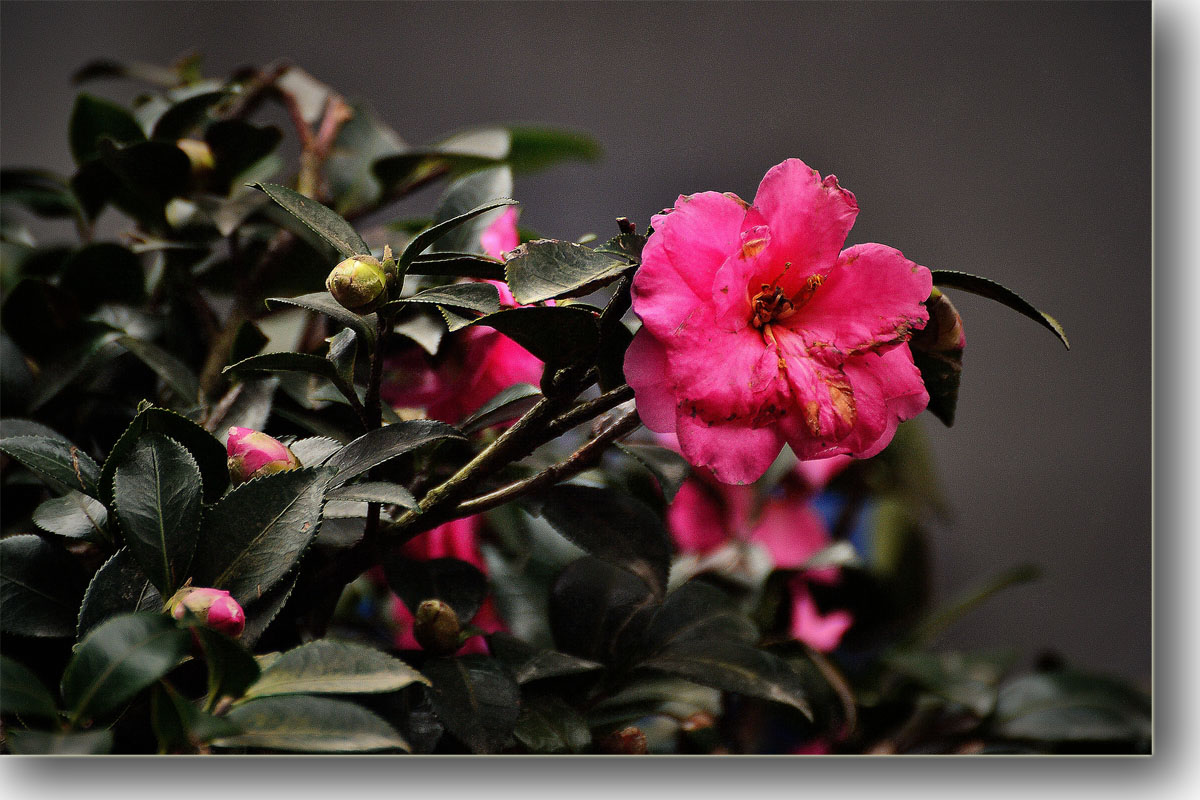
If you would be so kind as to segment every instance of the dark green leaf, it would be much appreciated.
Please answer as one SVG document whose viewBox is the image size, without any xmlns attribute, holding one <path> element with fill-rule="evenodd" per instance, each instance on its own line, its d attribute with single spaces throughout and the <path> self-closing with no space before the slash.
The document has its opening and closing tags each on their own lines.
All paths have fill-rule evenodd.
<svg viewBox="0 0 1200 800">
<path fill-rule="evenodd" d="M 80 568 L 63 547 L 36 535 L 16 535 L 0 540 L 0 630 L 28 636 L 49 637 L 71 636 L 83 593 L 84 577 Z"/>
<path fill-rule="evenodd" d="M 602 664 L 548 649 L 535 647 L 508 633 L 498 632 L 487 636 L 490 653 L 508 666 L 517 682 L 522 684 L 547 678 L 584 673 L 603 668 Z"/>
<path fill-rule="evenodd" d="M 103 537 L 107 520 L 107 510 L 102 503 L 80 492 L 70 491 L 66 495 L 43 502 L 33 513 L 33 521 L 42 530 L 69 538 L 83 538 L 94 539 Z"/>
<path fill-rule="evenodd" d="M 336 201 L 336 210 L 343 215 L 369 207 L 380 198 L 381 186 L 372 173 L 371 166 L 376 160 L 401 152 L 406 145 L 392 128 L 383 123 L 369 107 L 361 103 L 352 103 L 353 115 L 340 129 L 324 168 Z"/>
<path fill-rule="evenodd" d="M 326 467 L 310 467 L 277 473 L 252 480 L 234 489 L 209 510 L 202 524 L 200 538 L 193 563 L 194 584 L 226 589 L 243 605 L 261 597 L 293 567 L 316 534 L 320 523 L 325 488 L 335 471 Z"/>
<path fill-rule="evenodd" d="M 475 753 L 493 753 L 502 749 L 509 740 L 519 715 L 520 689 L 506 668 L 499 661 L 480 655 L 469 655 L 458 658 L 438 658 L 429 660 L 422 669 L 433 685 L 431 698 L 435 712 L 451 733 Z"/>
<path fill-rule="evenodd" d="M 315 292 L 292 298 L 270 298 L 266 301 L 268 306 L 281 304 L 295 306 L 324 314 L 353 329 L 361 341 L 366 342 L 369 350 L 374 349 L 376 317 L 373 313 L 362 317 L 344 308 L 327 292 Z"/>
<path fill-rule="evenodd" d="M 435 224 L 416 236 L 405 248 L 397 260 L 398 268 L 401 275 L 405 274 L 415 258 L 440 239 L 463 224 L 492 210 L 518 204 L 513 200 L 505 198 L 487 202 L 450 219 Z"/>
<path fill-rule="evenodd" d="M 792 706 L 811 719 L 812 713 L 803 679 L 783 659 L 741 642 L 723 639 L 689 639 L 671 647 L 642 662 L 642 666 L 680 676 L 692 681 L 715 688 L 770 700 Z"/>
<path fill-rule="evenodd" d="M 243 427 L 261 431 L 265 427 L 273 412 L 276 393 L 281 384 L 280 376 L 274 375 L 267 377 L 244 379 L 229 390 L 204 422 L 205 429 L 216 432 L 226 441 L 229 427 Z"/>
<path fill-rule="evenodd" d="M 612 663 L 625 659 L 640 637 L 642 629 L 655 608 L 654 597 L 649 587 L 630 572 L 595 558 L 585 557 L 572 562 L 557 579 L 551 591 L 549 610 L 549 618 L 555 642 L 559 650 L 589 660 Z"/>
<path fill-rule="evenodd" d="M 213 746 L 226 748 L 241 747 L 285 751 L 327 753 L 351 753 L 409 749 L 407 743 L 379 716 L 354 703 L 330 698 L 298 695 L 262 698 L 235 708 L 225 717 L 242 731 L 238 734 L 213 740 Z"/>
<path fill-rule="evenodd" d="M 99 154 L 98 143 L 104 137 L 119 143 L 131 143 L 145 140 L 145 136 L 132 114 L 125 109 L 108 101 L 83 93 L 78 96 L 72 110 L 69 125 L 69 137 L 71 152 L 77 164 L 81 164 L 94 158 Z"/>
<path fill-rule="evenodd" d="M 532 307 L 507 309 L 479 318 L 475 323 L 493 328 L 511 338 L 539 359 L 549 363 L 562 364 L 595 357 L 599 343 L 598 317 L 592 312 L 581 307 L 561 306 L 557 307 Z"/>
<path fill-rule="evenodd" d="M 0 202 L 20 205 L 38 216 L 50 218 L 72 217 L 82 212 L 66 179 L 48 171 L 32 169 L 0 169 Z"/>
<path fill-rule="evenodd" d="M 280 580 L 260 598 L 244 605 L 246 616 L 246 624 L 239 641 L 244 647 L 253 647 L 278 616 L 294 591 L 299 579 L 299 567 L 297 566 Z"/>
<path fill-rule="evenodd" d="M 1004 672 L 1013 661 L 1013 653 L 998 657 L 956 652 L 934 653 L 912 650 L 896 650 L 884 655 L 883 663 L 890 668 L 914 680 L 923 688 L 949 701 L 964 706 L 981 719 L 992 711 L 996 701 L 997 685 Z"/>
<path fill-rule="evenodd" d="M 611 489 L 572 485 L 558 485 L 538 495 L 536 512 L 566 538 L 594 556 L 628 570 L 661 596 L 665 592 L 670 563 L 671 541 L 661 520 L 649 507 L 627 493 Z"/>
<path fill-rule="evenodd" d="M 149 406 L 142 409 L 118 439 L 109 453 L 100 472 L 97 497 L 110 507 L 114 503 L 113 484 L 117 466 L 134 451 L 139 438 L 146 433 L 161 433 L 183 445 L 194 458 L 201 473 L 205 503 L 211 503 L 220 498 L 229 484 L 226 449 L 211 433 L 185 417 L 166 409 Z"/>
<path fill-rule="evenodd" d="M 610 254 L 627 259 L 633 262 L 640 262 L 644 246 L 647 240 L 646 236 L 635 233 L 621 233 L 594 249 L 600 253 Z"/>
<path fill-rule="evenodd" d="M 112 616 L 139 611 L 161 611 L 164 603 L 162 596 L 146 576 L 127 548 L 121 548 L 94 574 L 83 597 L 76 627 L 76 638 L 82 638 L 93 628 Z"/>
<path fill-rule="evenodd" d="M 240 325 L 230 352 L 230 363 L 236 363 L 261 352 L 269 340 L 258 325 L 252 321 L 246 320 Z"/>
<path fill-rule="evenodd" d="M 937 286 L 958 289 L 982 296 L 997 301 L 1026 316 L 1054 333 L 1068 350 L 1069 342 L 1060 324 L 1052 317 L 1039 311 L 1013 291 L 989 279 L 957 271 L 933 270 L 933 283 Z"/>
<path fill-rule="evenodd" d="M 140 62 L 120 62 L 109 59 L 98 59 L 89 62 L 72 74 L 72 83 L 79 84 L 101 78 L 126 78 L 135 79 L 167 88 L 173 87 L 179 84 L 180 76 L 178 72 L 158 65 Z"/>
<path fill-rule="evenodd" d="M 487 579 L 481 571 L 467 562 L 453 558 L 418 560 L 396 557 L 384 562 L 384 569 L 389 585 L 407 606 L 410 612 L 415 614 L 422 601 L 433 599 L 441 600 L 455 611 L 461 623 L 466 624 L 474 617 L 487 596 Z"/>
<path fill-rule="evenodd" d="M 408 271 L 413 274 L 447 277 L 459 277 L 492 280 L 505 280 L 504 263 L 487 257 L 469 254 L 431 253 L 419 256 L 411 264 Z"/>
<path fill-rule="evenodd" d="M 115 512 L 126 546 L 164 597 L 171 595 L 186 581 L 198 538 L 201 515 L 202 483 L 200 471 L 194 459 L 183 446 L 163 434 L 147 433 L 141 437 L 131 453 L 117 468 L 114 480 Z"/>
<path fill-rule="evenodd" d="M 160 753 L 190 752 L 198 745 L 220 736 L 234 735 L 238 733 L 237 727 L 223 718 L 219 718 L 198 709 L 165 681 L 161 681 L 152 688 L 150 708 L 151 723 L 158 743 Z"/>
<path fill-rule="evenodd" d="M 517 174 L 535 172 L 563 161 L 581 161 L 590 162 L 598 160 L 602 154 L 602 148 L 596 140 L 584 133 L 563 129 L 527 126 L 510 126 L 508 130 L 510 141 L 506 160 Z"/>
<path fill-rule="evenodd" d="M 953 425 L 961 374 L 964 338 L 961 317 L 949 299 L 939 290 L 935 288 L 926 303 L 929 313 L 929 319 L 924 329 L 913 334 L 909 344 L 913 359 L 920 372 L 930 398 L 927 408 L 947 426 Z"/>
<path fill-rule="evenodd" d="M 251 374 L 267 372 L 297 372 L 316 375 L 331 381 L 341 394 L 346 397 L 357 397 L 353 386 L 347 383 L 339 372 L 334 362 L 321 356 L 287 351 L 279 351 L 254 356 L 224 368 L 223 373 L 244 374 Z"/>
<path fill-rule="evenodd" d="M 224 120 L 208 125 L 203 137 L 212 150 L 215 164 L 213 171 L 209 176 L 208 182 L 211 189 L 221 195 L 229 195 L 232 186 L 241 186 L 243 176 L 251 172 L 258 174 L 266 171 L 261 169 L 262 164 L 269 164 L 272 155 L 282 139 L 282 133 L 276 127 L 258 127 L 241 120 Z"/>
<path fill-rule="evenodd" d="M 170 107 L 154 122 L 151 138 L 156 139 L 174 141 L 185 137 L 209 119 L 211 109 L 231 95 L 228 89 L 198 93 L 181 100 Z"/>
<path fill-rule="evenodd" d="M 542 397 L 538 388 L 530 384 L 518 383 L 503 390 L 488 401 L 459 425 L 460 429 L 469 434 L 496 424 L 516 419 L 533 407 Z"/>
<path fill-rule="evenodd" d="M 679 489 L 690 473 L 690 466 L 684 458 L 673 450 L 655 445 L 622 444 L 618 443 L 615 447 L 633 458 L 650 472 L 655 478 L 667 503 L 672 503 Z"/>
<path fill-rule="evenodd" d="M 333 693 L 379 693 L 396 691 L 414 683 L 429 683 L 423 676 L 400 660 L 378 650 L 354 643 L 320 639 L 285 652 L 264 669 L 261 676 L 244 694 L 247 699 L 279 695 Z"/>
<path fill-rule="evenodd" d="M 42 280 L 25 277 L 10 291 L 5 299 L 0 317 L 5 331 L 23 354 L 39 362 L 71 349 L 69 342 L 76 341 L 83 327 L 77 300 L 65 291 Z"/>
<path fill-rule="evenodd" d="M 536 240 L 521 245 L 505 262 L 506 280 L 517 302 L 527 304 L 567 296 L 581 296 L 618 277 L 632 266 L 630 261 L 571 242 L 552 240 Z"/>
<path fill-rule="evenodd" d="M 351 442 L 326 462 L 329 467 L 335 468 L 337 472 L 330 485 L 338 486 L 384 462 L 432 442 L 444 439 L 464 439 L 463 434 L 453 427 L 434 420 L 412 420 L 389 425 L 369 432 Z"/>
<path fill-rule="evenodd" d="M 300 461 L 303 466 L 317 466 L 322 464 L 331 456 L 342 448 L 343 444 L 336 440 L 324 437 L 310 437 L 292 442 L 289 446 L 293 453 Z"/>
<path fill-rule="evenodd" d="M 93 718 L 117 709 L 168 672 L 187 654 L 190 638 L 187 631 L 177 627 L 174 621 L 161 613 L 144 612 L 115 617 L 101 624 L 85 636 L 65 670 L 60 688 L 73 722 Z"/>
<path fill-rule="evenodd" d="M 173 198 L 187 193 L 191 178 L 191 164 L 185 153 L 173 143 L 161 142 L 142 142 L 119 147 L 104 138 L 99 143 L 98 148 L 103 165 L 117 178 L 118 184 L 110 188 L 111 200 L 120 208 L 144 223 L 160 228 L 165 225 L 164 206 Z"/>
<path fill-rule="evenodd" d="M 247 689 L 259 679 L 261 670 L 253 654 L 238 642 L 219 632 L 197 625 L 193 627 L 193 632 L 204 652 L 204 657 L 208 673 L 208 700 L 210 707 L 224 697 L 240 698 Z"/>
<path fill-rule="evenodd" d="M 1145 742 L 1151 734 L 1151 710 L 1149 698 L 1130 686 L 1114 679 L 1073 671 L 1061 671 L 1021 676 L 1001 686 L 996 705 L 994 730 L 1004 738 L 1050 742 L 1089 741 L 1094 742 Z"/>
<path fill-rule="evenodd" d="M 35 436 L 56 439 L 69 444 L 69 440 L 64 436 L 53 429 L 47 426 L 32 420 L 17 418 L 2 418 L 0 422 L 0 438 L 7 438 L 21 436 Z"/>
<path fill-rule="evenodd" d="M 128 249 L 112 242 L 101 242 L 85 246 L 73 252 L 62 267 L 61 286 L 73 294 L 84 308 L 89 309 L 106 302 L 135 304 L 143 302 L 145 297 L 144 277 L 140 259 Z"/>
<path fill-rule="evenodd" d="M 382 482 L 365 482 L 354 484 L 345 485 L 332 490 L 328 494 L 329 500 L 345 500 L 398 505 L 405 508 L 416 508 L 417 500 L 407 488 L 398 484 Z"/>
<path fill-rule="evenodd" d="M 353 386 L 357 351 L 357 335 L 352 329 L 346 328 L 328 339 L 329 348 L 326 358 L 334 367 L 343 384 L 347 386 Z"/>
<path fill-rule="evenodd" d="M 941 632 L 992 596 L 1007 588 L 1036 580 L 1040 575 L 1040 571 L 1034 564 L 1021 564 L 1007 570 L 988 580 L 978 587 L 970 590 L 960 597 L 954 599 L 932 614 L 913 630 L 910 636 L 912 643 L 927 643 L 935 639 Z"/>
<path fill-rule="evenodd" d="M 255 187 L 265 192 L 268 196 L 302 223 L 320 236 L 344 257 L 369 254 L 371 250 L 349 223 L 340 216 L 320 203 L 281 185 L 269 183 L 255 183 Z"/>
<path fill-rule="evenodd" d="M 722 640 L 744 644 L 753 644 L 758 638 L 757 630 L 751 621 L 737 609 L 725 593 L 711 585 L 698 581 L 691 581 L 671 593 L 646 626 L 639 655 L 652 656 L 692 642 Z"/>
<path fill-rule="evenodd" d="M 530 702 L 523 704 L 513 733 L 516 739 L 530 751 L 537 754 L 582 753 L 591 743 L 591 733 L 583 716 L 560 698 L 549 696 L 533 698 Z"/>
<path fill-rule="evenodd" d="M 77 447 L 61 440 L 35 436 L 16 436 L 0 440 L 0 450 L 7 454 L 40 476 L 53 486 L 64 491 L 79 490 L 90 496 L 96 496 L 99 468 L 91 458 Z"/>
<path fill-rule="evenodd" d="M 113 734 L 111 730 L 102 729 L 82 732 L 49 732 L 30 730 L 9 730 L 7 733 L 9 750 L 15 755 L 97 755 L 110 753 L 113 745 Z"/>
<path fill-rule="evenodd" d="M 153 343 L 128 336 L 120 336 L 116 341 L 154 371 L 178 397 L 188 405 L 193 405 L 197 402 L 200 391 L 198 378 L 187 365 L 174 355 Z"/>
<path fill-rule="evenodd" d="M 0 656 L 0 713 L 7 714 L 27 715 L 44 719 L 56 720 L 58 715 L 56 699 L 33 672 L 18 662 L 6 656 Z"/>
<path fill-rule="evenodd" d="M 472 173 L 452 181 L 444 193 L 435 212 L 433 224 L 439 224 L 455 218 L 491 200 L 510 197 L 513 192 L 512 172 L 508 166 L 499 166 Z M 434 250 L 463 253 L 484 253 L 481 240 L 482 233 L 504 213 L 497 210 L 480 215 L 450 231 L 435 244 Z"/>
<path fill-rule="evenodd" d="M 421 303 L 450 306 L 459 309 L 466 309 L 484 314 L 491 314 L 500 310 L 499 294 L 496 287 L 487 283 L 464 283 L 436 287 L 419 292 L 412 296 L 396 300 L 386 304 L 384 308 L 397 308 L 408 303 Z"/>
</svg>

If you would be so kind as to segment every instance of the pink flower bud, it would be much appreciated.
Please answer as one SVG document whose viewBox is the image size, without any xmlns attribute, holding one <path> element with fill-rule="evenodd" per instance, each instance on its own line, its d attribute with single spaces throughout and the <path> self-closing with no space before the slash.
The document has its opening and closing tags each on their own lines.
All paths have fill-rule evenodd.
<svg viewBox="0 0 1200 800">
<path fill-rule="evenodd" d="M 267 434 L 247 428 L 231 427 L 228 432 L 227 448 L 229 473 L 234 484 L 239 484 L 256 477 L 298 468 L 302 464 L 289 448 Z"/>
<path fill-rule="evenodd" d="M 188 587 L 179 591 L 168 603 L 168 609 L 174 619 L 183 620 L 189 613 L 199 619 L 204 626 L 234 638 L 240 636 L 245 626 L 245 615 L 242 608 L 227 591 L 211 588 L 200 588 Z"/>
</svg>

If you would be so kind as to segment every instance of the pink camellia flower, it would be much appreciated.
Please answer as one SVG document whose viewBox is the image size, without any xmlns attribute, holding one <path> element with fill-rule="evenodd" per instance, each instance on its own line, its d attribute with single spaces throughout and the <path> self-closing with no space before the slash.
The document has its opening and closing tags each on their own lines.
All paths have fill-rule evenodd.
<svg viewBox="0 0 1200 800">
<path fill-rule="evenodd" d="M 682 553 L 710 554 L 731 543 L 745 542 L 759 545 L 766 551 L 774 568 L 799 570 L 789 583 L 792 610 L 790 632 L 792 637 L 822 651 L 834 650 L 853 622 L 852 616 L 842 609 L 823 613 L 817 608 L 809 589 L 811 583 L 836 584 L 840 577 L 837 568 L 803 569 L 805 563 L 832 541 L 821 519 L 809 503 L 809 497 L 825 483 L 809 483 L 800 469 L 783 480 L 778 492 L 774 493 L 757 509 L 753 487 L 722 484 L 697 473 L 684 482 L 667 512 L 667 525 L 677 548 Z"/>
<path fill-rule="evenodd" d="M 478 538 L 483 525 L 483 516 L 475 515 L 446 523 L 413 538 L 402 547 L 402 552 L 408 559 L 429 560 L 440 558 L 455 558 L 471 564 L 481 570 L 485 570 L 485 563 L 478 545 Z M 398 597 L 393 597 L 392 614 L 398 627 L 394 645 L 400 649 L 416 649 L 421 648 L 413 633 L 414 616 Z M 469 623 L 487 634 L 506 629 L 489 595 Z M 483 637 L 475 636 L 466 640 L 458 652 L 462 654 L 489 652 Z M 465 625 L 469 620 L 459 620 Z"/>
<path fill-rule="evenodd" d="M 179 591 L 168 605 L 171 615 L 178 620 L 182 620 L 189 613 L 197 617 L 206 627 L 237 639 L 242 633 L 245 626 L 245 615 L 243 609 L 232 597 L 228 591 L 211 588 L 189 587 Z"/>
<path fill-rule="evenodd" d="M 241 427 L 231 427 L 228 432 L 227 446 L 228 466 L 231 478 L 234 484 L 239 484 L 256 477 L 297 468 L 301 466 L 300 462 L 290 449 L 277 440 L 264 433 Z"/>
<path fill-rule="evenodd" d="M 842 454 L 868 458 L 888 445 L 899 422 L 917 415 L 930 400 L 907 345 L 911 332 L 924 326 L 929 316 L 923 303 L 932 290 L 931 273 L 890 247 L 868 243 L 840 250 L 858 211 L 854 195 L 794 158 L 769 169 L 751 206 L 732 194 L 709 192 L 679 197 L 674 208 L 655 216 L 633 287 L 633 308 L 644 323 L 625 356 L 625 375 L 635 391 L 639 414 L 651 430 L 676 433 L 685 457 L 727 483 L 747 483 L 759 478 L 787 442 L 802 461 Z"/>
</svg>

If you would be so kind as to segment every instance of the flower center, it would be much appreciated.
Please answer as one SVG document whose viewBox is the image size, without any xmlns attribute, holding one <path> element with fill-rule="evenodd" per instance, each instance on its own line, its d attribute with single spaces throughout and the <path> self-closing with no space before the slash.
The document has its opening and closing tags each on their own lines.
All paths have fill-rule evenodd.
<svg viewBox="0 0 1200 800">
<path fill-rule="evenodd" d="M 756 328 L 761 330 L 774 320 L 787 318 L 795 312 L 795 307 L 792 301 L 785 296 L 782 288 L 763 283 L 761 287 L 761 291 L 753 297 L 751 302 L 753 313 L 751 324 Z"/>
</svg>

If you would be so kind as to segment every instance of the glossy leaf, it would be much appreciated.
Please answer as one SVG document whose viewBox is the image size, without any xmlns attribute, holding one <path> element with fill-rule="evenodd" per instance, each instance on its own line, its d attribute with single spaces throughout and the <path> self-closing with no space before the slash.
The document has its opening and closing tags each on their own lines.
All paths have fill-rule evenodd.
<svg viewBox="0 0 1200 800">
<path fill-rule="evenodd" d="M 224 748 L 245 747 L 260 749 L 315 753 L 353 753 L 392 750 L 408 751 L 408 745 L 390 725 L 374 713 L 354 703 L 331 698 L 297 695 L 262 698 L 239 706 L 230 711 L 226 718 L 241 730 L 239 734 L 214 740 L 212 745 Z"/>
<path fill-rule="evenodd" d="M 426 560 L 418 560 L 396 557 L 384 562 L 384 571 L 390 586 L 414 615 L 423 601 L 433 599 L 441 600 L 455 611 L 461 623 L 465 624 L 474 617 L 486 598 L 487 592 L 487 579 L 481 571 L 467 562 L 453 558 L 441 558 Z"/>
<path fill-rule="evenodd" d="M 76 625 L 76 636 L 81 639 L 94 627 L 112 616 L 140 611 L 162 611 L 164 600 L 127 548 L 121 548 L 94 574 L 83 597 Z"/>
<path fill-rule="evenodd" d="M 120 143 L 142 142 L 146 137 L 132 114 L 125 109 L 106 100 L 84 93 L 77 97 L 69 122 L 69 139 L 71 152 L 78 165 L 99 156 L 98 143 L 104 137 Z"/>
<path fill-rule="evenodd" d="M 409 303 L 421 303 L 452 307 L 456 309 L 464 309 L 482 314 L 491 314 L 500 310 L 499 294 L 495 286 L 485 283 L 463 283 L 429 288 L 409 297 L 399 299 L 386 304 L 384 308 L 398 308 Z"/>
<path fill-rule="evenodd" d="M 915 650 L 897 650 L 884 655 L 883 662 L 891 669 L 915 681 L 923 688 L 951 702 L 962 705 L 981 718 L 987 716 L 995 706 L 998 682 L 1013 660 L 1013 654 L 994 656 L 955 652 L 934 653 Z"/>
<path fill-rule="evenodd" d="M 642 629 L 656 608 L 650 587 L 631 573 L 597 558 L 585 557 L 572 562 L 561 574 L 552 587 L 549 608 L 549 619 L 556 646 L 563 652 L 586 659 L 606 663 L 614 663 L 627 658 L 631 647 L 639 641 Z"/>
<path fill-rule="evenodd" d="M 537 754 L 582 753 L 591 743 L 592 737 L 585 718 L 576 710 L 561 699 L 553 696 L 534 697 L 530 702 L 522 704 L 519 717 L 513 733 L 516 739 L 530 751 Z"/>
<path fill-rule="evenodd" d="M 508 633 L 498 632 L 488 636 L 489 650 L 493 656 L 507 665 L 518 683 L 523 684 L 543 679 L 585 673 L 604 668 L 602 664 L 549 649 L 535 647 Z"/>
<path fill-rule="evenodd" d="M 504 266 L 502 262 L 480 255 L 456 253 L 430 253 L 416 257 L 407 271 L 413 274 L 446 277 L 459 277 L 492 280 L 504 280 Z"/>
<path fill-rule="evenodd" d="M 353 115 L 340 129 L 325 165 L 325 170 L 336 202 L 335 207 L 338 213 L 343 215 L 369 207 L 380 199 L 381 187 L 370 168 L 375 161 L 400 152 L 405 148 L 405 144 L 392 128 L 382 122 L 370 107 L 361 103 L 352 103 Z"/>
<path fill-rule="evenodd" d="M 611 489 L 572 485 L 558 485 L 538 495 L 534 510 L 566 538 L 594 556 L 628 570 L 661 596 L 665 593 L 670 563 L 671 541 L 661 520 L 649 507 L 627 493 Z"/>
<path fill-rule="evenodd" d="M 0 713 L 35 717 L 43 719 L 56 720 L 58 715 L 55 697 L 32 671 L 20 663 L 6 656 L 0 656 Z"/>
<path fill-rule="evenodd" d="M 1051 331 L 1069 349 L 1069 342 L 1060 324 L 1053 317 L 1038 310 L 1024 299 L 1011 290 L 989 279 L 957 271 L 932 270 L 934 286 L 957 289 L 973 293 L 999 302 L 1029 318 Z"/>
<path fill-rule="evenodd" d="M 113 484 L 117 466 L 133 452 L 140 437 L 147 433 L 159 433 L 169 437 L 185 447 L 195 460 L 202 476 L 204 502 L 210 503 L 219 499 L 229 485 L 226 449 L 211 433 L 185 417 L 169 410 L 148 405 L 142 408 L 111 449 L 100 471 L 97 497 L 111 507 L 114 501 Z"/>
<path fill-rule="evenodd" d="M 113 745 L 113 732 L 106 729 L 78 732 L 51 732 L 32 730 L 7 730 L 7 743 L 12 755 L 98 755 L 111 753 Z"/>
<path fill-rule="evenodd" d="M 397 260 L 398 269 L 401 275 L 405 274 L 415 258 L 443 237 L 460 226 L 492 210 L 518 204 L 513 200 L 504 198 L 486 202 L 455 217 L 436 223 L 416 236 L 407 244 Z"/>
<path fill-rule="evenodd" d="M 336 302 L 328 292 L 316 292 L 292 298 L 270 298 L 266 301 L 268 306 L 284 304 L 294 306 L 324 314 L 353 329 L 361 341 L 368 343 L 368 350 L 374 349 L 376 317 L 373 313 L 362 317 L 346 309 Z"/>
<path fill-rule="evenodd" d="M 928 410 L 949 427 L 953 424 L 961 376 L 964 338 L 961 317 L 947 296 L 935 288 L 926 303 L 930 318 L 922 330 L 914 333 L 909 343 L 910 351 L 929 395 Z"/>
<path fill-rule="evenodd" d="M 239 189 L 251 174 L 260 175 L 271 170 L 261 170 L 262 165 L 271 163 L 274 152 L 282 139 L 282 132 L 276 127 L 259 127 L 240 120 L 223 120 L 210 124 L 205 130 L 204 139 L 212 151 L 215 165 L 208 182 L 212 190 L 222 195 L 229 195 L 232 189 Z"/>
<path fill-rule="evenodd" d="M 1022 676 L 1006 683 L 998 692 L 993 729 L 1004 738 L 1050 742 L 1147 742 L 1151 732 L 1151 706 L 1148 698 L 1125 684 L 1110 678 L 1073 671 L 1059 671 Z"/>
<path fill-rule="evenodd" d="M 186 655 L 190 642 L 188 632 L 176 626 L 175 622 L 165 615 L 145 612 L 115 617 L 100 625 L 85 636 L 63 674 L 61 689 L 63 698 L 73 721 L 94 718 L 116 710 L 168 672 Z"/>
<path fill-rule="evenodd" d="M 333 211 L 316 201 L 279 184 L 267 183 L 253 184 L 303 224 L 319 235 L 344 257 L 369 254 L 371 250 L 349 223 Z"/>
<path fill-rule="evenodd" d="M 35 535 L 15 535 L 0 540 L 0 630 L 20 635 L 42 637 L 65 637 L 73 634 L 84 586 L 84 577 L 80 568 L 62 546 Z"/>
<path fill-rule="evenodd" d="M 114 480 L 115 511 L 126 546 L 163 596 L 169 596 L 185 582 L 196 546 L 201 516 L 202 484 L 200 471 L 193 458 L 184 447 L 168 437 L 157 433 L 148 433 L 140 438 L 132 453 L 117 468 Z"/>
<path fill-rule="evenodd" d="M 33 522 L 44 531 L 69 538 L 103 538 L 108 514 L 104 504 L 80 492 L 70 491 L 66 495 L 43 502 L 33 513 Z"/>
<path fill-rule="evenodd" d="M 531 307 L 507 309 L 479 318 L 475 323 L 493 328 L 511 338 L 539 359 L 548 363 L 563 364 L 594 357 L 599 344 L 598 316 L 584 308 L 565 306 L 561 307 Z"/>
<path fill-rule="evenodd" d="M 244 605 L 261 597 L 292 568 L 317 533 L 326 486 L 334 471 L 326 467 L 311 467 L 277 473 L 252 480 L 234 489 L 209 510 L 204 519 L 192 569 L 195 585 L 226 589 L 240 603 Z"/>
<path fill-rule="evenodd" d="M 474 753 L 496 753 L 509 741 L 519 715 L 520 689 L 508 670 L 499 661 L 480 655 L 468 655 L 457 658 L 434 658 L 425 663 L 423 671 L 432 684 L 431 700 L 435 711 L 448 730 Z"/>
<path fill-rule="evenodd" d="M 62 491 L 79 490 L 90 496 L 97 496 L 97 484 L 100 474 L 99 468 L 89 455 L 78 448 L 62 440 L 36 436 L 19 436 L 0 439 L 0 450 L 7 454 Z"/>
<path fill-rule="evenodd" d="M 496 424 L 513 420 L 521 416 L 534 406 L 542 397 L 539 389 L 531 384 L 517 383 L 498 393 L 457 426 L 464 432 L 469 434 Z"/>
<path fill-rule="evenodd" d="M 337 470 L 330 486 L 338 486 L 386 461 L 412 451 L 426 444 L 444 439 L 464 439 L 463 434 L 453 427 L 434 420 L 412 420 L 389 425 L 369 432 L 351 442 L 327 461 L 326 465 Z"/>
<path fill-rule="evenodd" d="M 60 176 L 48 171 L 32 169 L 6 169 L 0 170 L 0 202 L 19 205 L 39 216 L 49 218 L 71 217 L 81 213 L 78 202 L 71 190 L 68 182 Z"/>
<path fill-rule="evenodd" d="M 318 466 L 324 462 L 343 447 L 342 443 L 336 440 L 324 437 L 308 437 L 291 443 L 289 447 L 293 453 L 300 461 L 303 466 Z"/>
<path fill-rule="evenodd" d="M 208 674 L 207 694 L 210 707 L 224 697 L 238 698 L 259 679 L 261 672 L 259 665 L 252 653 L 237 641 L 219 632 L 197 625 L 191 629 L 203 651 Z"/>
<path fill-rule="evenodd" d="M 673 501 L 679 489 L 690 473 L 690 466 L 684 458 L 673 450 L 655 445 L 626 444 L 616 443 L 617 449 L 629 455 L 653 475 L 663 493 L 664 499 L 668 504 Z"/>
<path fill-rule="evenodd" d="M 357 335 L 351 328 L 346 328 L 328 339 L 329 349 L 326 358 L 334 367 L 337 375 L 345 385 L 352 386 L 354 382 L 355 370 L 355 364 L 357 353 Z"/>
<path fill-rule="evenodd" d="M 187 97 L 174 103 L 155 121 L 152 129 L 151 138 L 172 141 L 183 138 L 200 126 L 209 118 L 212 109 L 231 95 L 228 89 L 202 92 Z"/>
<path fill-rule="evenodd" d="M 507 166 L 499 166 L 474 172 L 452 181 L 444 192 L 435 212 L 433 221 L 435 225 L 455 218 L 491 200 L 511 197 L 513 193 L 512 170 Z M 492 211 L 474 218 L 449 232 L 433 245 L 435 250 L 464 253 L 484 253 L 480 238 L 484 232 L 500 215 L 500 211 Z"/>
<path fill-rule="evenodd" d="M 224 368 L 222 373 L 243 374 L 250 374 L 276 372 L 296 372 L 315 375 L 329 380 L 345 397 L 356 396 L 352 385 L 347 383 L 333 361 L 316 355 L 286 351 L 280 351 L 256 355 Z"/>
<path fill-rule="evenodd" d="M 630 261 L 571 242 L 552 240 L 536 240 L 521 245 L 505 262 L 506 280 L 517 302 L 524 304 L 534 303 L 554 298 L 586 294 L 621 275 L 633 266 Z"/>
<path fill-rule="evenodd" d="M 417 500 L 407 488 L 398 484 L 383 482 L 364 482 L 354 484 L 344 485 L 332 490 L 327 494 L 330 500 L 345 500 L 396 505 L 406 508 L 416 508 Z"/>
<path fill-rule="evenodd" d="M 262 672 L 261 677 L 244 693 L 247 699 L 279 695 L 328 693 L 335 694 L 392 692 L 415 683 L 429 684 L 423 676 L 402 661 L 376 649 L 349 642 L 320 639 L 300 646 L 283 653 Z"/>
</svg>

